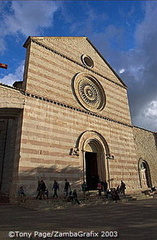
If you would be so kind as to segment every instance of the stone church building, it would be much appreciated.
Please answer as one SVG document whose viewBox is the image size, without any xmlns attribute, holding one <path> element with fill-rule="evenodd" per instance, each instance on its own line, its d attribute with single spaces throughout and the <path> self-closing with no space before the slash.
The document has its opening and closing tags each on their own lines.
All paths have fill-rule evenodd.
<svg viewBox="0 0 157 240">
<path fill-rule="evenodd" d="M 22 185 L 25 190 L 27 195 L 36 196 L 37 183 L 40 178 L 44 180 L 51 194 L 53 181 L 57 180 L 61 186 L 60 194 L 64 194 L 62 190 L 65 178 L 69 180 L 73 188 L 80 189 L 81 183 L 85 180 L 90 190 L 96 189 L 98 179 L 106 180 L 110 188 L 117 187 L 122 179 L 126 184 L 128 193 L 140 192 L 157 184 L 157 178 L 156 174 L 157 166 L 157 137 L 156 133 L 132 126 L 127 95 L 127 87 L 121 79 L 93 45 L 87 37 L 29 37 L 26 41 L 24 45 L 26 49 L 26 57 L 23 81 L 14 83 L 12 87 L 0 83 L 0 192 L 9 196 L 12 202 L 16 197 L 18 188 Z"/>
</svg>

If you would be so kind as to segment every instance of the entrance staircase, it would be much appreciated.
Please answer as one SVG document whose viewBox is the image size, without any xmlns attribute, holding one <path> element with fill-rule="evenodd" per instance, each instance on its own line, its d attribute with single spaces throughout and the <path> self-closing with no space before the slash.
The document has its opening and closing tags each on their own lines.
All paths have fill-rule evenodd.
<svg viewBox="0 0 157 240">
<path fill-rule="evenodd" d="M 81 206 L 79 207 L 88 206 L 94 206 L 98 204 L 105 204 L 103 205 L 110 204 L 114 204 L 114 201 L 111 199 L 105 199 L 107 198 L 103 196 L 99 197 L 97 193 L 97 191 L 90 191 L 85 198 L 82 197 L 82 193 L 78 198 L 80 202 L 80 205 L 76 204 L 78 203 L 67 202 L 65 199 L 61 198 L 53 199 L 54 198 L 39 200 L 40 199 L 30 198 L 26 198 L 26 200 L 25 201 L 17 202 L 18 205 L 24 207 L 34 210 L 38 210 L 42 211 L 54 209 L 62 209 L 71 207 L 76 206 Z M 132 201 L 148 199 L 153 198 L 152 196 L 148 196 L 143 194 L 139 194 L 129 195 L 128 194 L 124 196 L 120 196 L 120 200 L 117 201 L 120 203 L 130 202 Z"/>
</svg>

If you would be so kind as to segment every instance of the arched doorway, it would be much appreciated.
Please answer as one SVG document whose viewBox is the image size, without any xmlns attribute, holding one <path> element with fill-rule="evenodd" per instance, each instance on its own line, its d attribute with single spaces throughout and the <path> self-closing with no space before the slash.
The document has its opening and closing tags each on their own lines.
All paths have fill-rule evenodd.
<svg viewBox="0 0 157 240">
<path fill-rule="evenodd" d="M 83 133 L 82 133 L 79 138 L 78 145 L 79 149 L 82 150 L 82 157 L 81 163 L 82 161 L 83 177 L 83 181 L 86 181 L 89 190 L 95 190 L 97 189 L 97 185 L 99 180 L 108 181 L 109 177 L 109 169 L 108 164 L 106 161 L 106 154 L 109 154 L 109 148 L 107 143 L 103 136 L 95 131 L 87 131 Z"/>
<path fill-rule="evenodd" d="M 85 143 L 84 150 L 84 154 L 85 176 L 87 184 L 89 190 L 96 190 L 97 188 L 98 183 L 100 179 L 106 180 L 106 175 L 105 162 L 103 149 L 99 141 L 95 139 L 90 139 Z"/>
<path fill-rule="evenodd" d="M 151 188 L 152 186 L 151 180 L 150 169 L 148 164 L 147 161 L 146 161 L 142 159 L 140 159 L 139 162 L 139 172 L 140 184 L 142 188 Z"/>
</svg>

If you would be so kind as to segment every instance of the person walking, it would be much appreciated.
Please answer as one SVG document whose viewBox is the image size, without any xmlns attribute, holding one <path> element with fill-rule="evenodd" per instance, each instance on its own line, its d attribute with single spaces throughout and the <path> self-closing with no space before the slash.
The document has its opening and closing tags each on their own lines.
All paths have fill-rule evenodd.
<svg viewBox="0 0 157 240">
<path fill-rule="evenodd" d="M 52 190 L 54 191 L 53 198 L 55 197 L 58 198 L 58 194 L 57 193 L 59 190 L 59 185 L 57 181 L 55 179 L 53 185 Z"/>
<path fill-rule="evenodd" d="M 64 191 L 65 194 L 64 198 L 66 199 L 68 195 L 70 188 L 71 190 L 70 184 L 66 178 L 65 180 Z"/>
<path fill-rule="evenodd" d="M 38 192 L 36 198 L 37 200 L 39 198 L 41 194 L 41 190 L 40 185 L 41 187 L 41 181 L 40 180 L 38 181 L 37 192 Z"/>
<path fill-rule="evenodd" d="M 41 200 L 43 197 L 45 200 L 45 195 L 46 187 L 45 183 L 42 179 L 40 182 L 40 186 L 39 191 L 40 189 L 40 195 L 39 199 Z"/>
</svg>

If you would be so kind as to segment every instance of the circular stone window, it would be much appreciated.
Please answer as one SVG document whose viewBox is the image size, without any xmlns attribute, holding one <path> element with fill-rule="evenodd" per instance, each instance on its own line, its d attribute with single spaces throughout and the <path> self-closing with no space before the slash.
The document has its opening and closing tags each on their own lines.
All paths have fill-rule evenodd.
<svg viewBox="0 0 157 240">
<path fill-rule="evenodd" d="M 91 57 L 90 57 L 86 55 L 82 55 L 81 58 L 82 61 L 85 66 L 92 68 L 94 67 L 94 63 Z"/>
<path fill-rule="evenodd" d="M 84 73 L 80 73 L 76 75 L 73 80 L 73 88 L 74 94 L 77 100 L 84 108 L 93 112 L 97 112 L 102 110 L 105 106 L 106 102 L 106 98 L 105 93 L 102 86 L 101 85 L 98 81 L 97 79 L 90 75 Z"/>
</svg>

